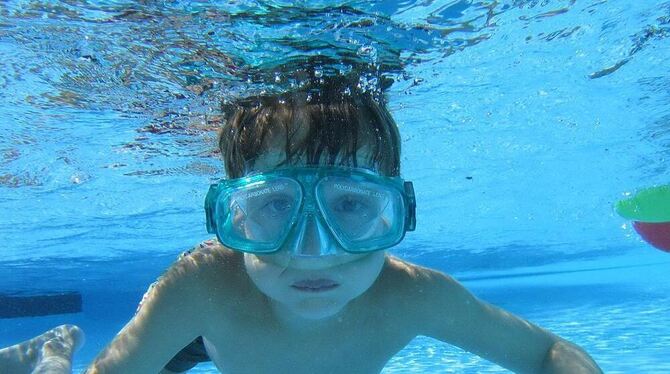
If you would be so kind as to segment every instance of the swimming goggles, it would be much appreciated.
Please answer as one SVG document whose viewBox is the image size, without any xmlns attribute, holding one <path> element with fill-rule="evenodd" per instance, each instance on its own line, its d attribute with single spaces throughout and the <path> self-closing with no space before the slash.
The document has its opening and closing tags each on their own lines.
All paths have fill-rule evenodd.
<svg viewBox="0 0 670 374">
<path fill-rule="evenodd" d="M 366 253 L 394 246 L 402 240 L 406 232 L 415 230 L 415 198 L 412 183 L 397 177 L 380 176 L 368 170 L 342 167 L 298 167 L 257 174 L 236 179 L 224 180 L 210 186 L 205 203 L 208 233 L 214 233 L 222 244 L 234 250 L 259 254 L 270 254 L 288 246 L 293 255 L 304 256 L 321 256 L 341 253 L 340 248 L 349 253 Z M 307 237 L 317 237 L 319 244 L 308 243 Z"/>
</svg>

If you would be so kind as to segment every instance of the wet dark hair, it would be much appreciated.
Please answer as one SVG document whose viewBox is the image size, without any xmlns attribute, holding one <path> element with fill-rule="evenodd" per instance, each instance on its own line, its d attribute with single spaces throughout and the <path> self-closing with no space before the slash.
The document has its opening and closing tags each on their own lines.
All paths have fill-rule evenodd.
<svg viewBox="0 0 670 374">
<path fill-rule="evenodd" d="M 357 152 L 363 149 L 368 158 L 367 165 L 372 165 L 377 172 L 389 176 L 398 176 L 400 169 L 400 137 L 396 124 L 381 99 L 368 92 L 362 92 L 344 78 L 327 78 L 297 90 L 273 95 L 262 95 L 246 98 L 224 107 L 226 121 L 219 134 L 219 146 L 228 178 L 240 178 L 254 167 L 255 160 L 277 143 L 283 145 L 286 158 L 282 163 L 287 165 L 303 159 L 307 165 L 341 165 L 357 167 Z"/>
</svg>

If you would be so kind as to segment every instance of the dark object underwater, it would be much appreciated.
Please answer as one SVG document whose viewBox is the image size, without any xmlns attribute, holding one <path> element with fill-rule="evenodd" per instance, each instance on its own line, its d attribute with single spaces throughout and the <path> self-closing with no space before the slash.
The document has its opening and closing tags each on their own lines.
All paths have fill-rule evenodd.
<svg viewBox="0 0 670 374">
<path fill-rule="evenodd" d="M 57 314 L 78 313 L 82 311 L 82 298 L 80 293 L 76 292 L 62 292 L 62 293 L 27 295 L 6 295 L 0 294 L 0 318 L 9 318 L 28 317 L 52 315 Z"/>
</svg>

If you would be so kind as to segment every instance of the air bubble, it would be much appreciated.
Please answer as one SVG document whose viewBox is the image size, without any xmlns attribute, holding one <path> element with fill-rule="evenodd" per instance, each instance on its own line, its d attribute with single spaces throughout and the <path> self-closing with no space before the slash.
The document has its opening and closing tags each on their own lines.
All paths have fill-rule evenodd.
<svg viewBox="0 0 670 374">
<path fill-rule="evenodd" d="M 352 65 L 348 65 L 348 64 L 339 68 L 339 71 L 340 75 L 345 75 L 351 72 L 353 68 Z"/>
<path fill-rule="evenodd" d="M 358 55 L 362 57 L 369 57 L 371 63 L 376 64 L 377 62 L 377 52 L 376 48 L 370 45 L 366 45 L 368 46 L 361 46 L 358 50 Z"/>
</svg>

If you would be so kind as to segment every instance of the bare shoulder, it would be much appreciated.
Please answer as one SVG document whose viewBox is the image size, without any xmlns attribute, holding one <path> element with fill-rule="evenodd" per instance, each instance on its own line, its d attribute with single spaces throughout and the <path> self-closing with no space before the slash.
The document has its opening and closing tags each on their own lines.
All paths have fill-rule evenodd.
<svg viewBox="0 0 670 374">
<path fill-rule="evenodd" d="M 452 277 L 440 271 L 421 266 L 392 256 L 388 256 L 378 283 L 384 294 L 390 294 L 394 304 L 401 307 L 397 310 L 405 315 L 405 320 L 413 324 L 418 334 L 427 335 L 434 328 L 430 322 L 436 320 L 436 310 L 442 316 L 439 320 L 442 325 L 458 320 L 459 316 L 467 312 L 469 306 L 477 304 L 478 300 L 463 286 Z"/>
<path fill-rule="evenodd" d="M 176 262 L 172 264 L 163 277 L 166 282 L 180 281 L 189 288 L 188 292 L 206 293 L 210 295 L 214 292 L 234 291 L 246 281 L 248 277 L 244 269 L 242 254 L 229 249 L 220 244 L 216 239 L 204 241 L 192 249 L 181 254 Z"/>
<path fill-rule="evenodd" d="M 200 276 L 213 274 L 233 276 L 242 270 L 242 255 L 223 246 L 216 239 L 210 239 L 202 242 L 192 249 L 181 254 L 176 262 L 170 267 L 169 272 L 184 273 Z"/>
<path fill-rule="evenodd" d="M 450 276 L 437 270 L 421 266 L 390 255 L 388 255 L 380 279 L 381 282 L 388 282 L 386 286 L 390 287 L 396 292 L 407 293 L 406 296 L 415 297 L 423 295 L 430 296 L 436 293 L 444 294 L 446 292 L 453 292 L 454 296 L 467 291 L 460 283 Z"/>
<path fill-rule="evenodd" d="M 206 240 L 193 248 L 180 254 L 176 261 L 148 288 L 138 309 L 142 308 L 150 300 L 158 298 L 177 300 L 186 309 L 190 309 L 189 314 L 202 310 L 205 302 L 214 301 L 213 296 L 235 292 L 244 281 L 246 277 L 243 266 L 242 255 L 224 247 L 215 240 Z"/>
</svg>

